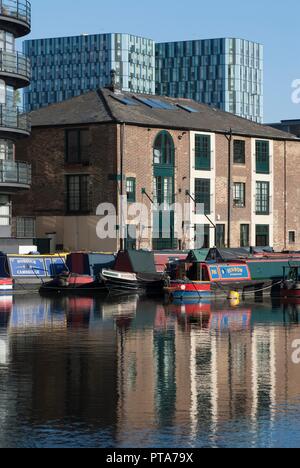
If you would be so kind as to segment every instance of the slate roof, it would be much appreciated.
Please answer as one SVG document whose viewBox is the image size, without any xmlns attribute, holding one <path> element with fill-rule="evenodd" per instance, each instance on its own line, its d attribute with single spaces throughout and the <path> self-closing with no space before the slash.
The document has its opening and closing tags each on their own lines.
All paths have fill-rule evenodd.
<svg viewBox="0 0 300 468">
<path fill-rule="evenodd" d="M 229 133 L 231 128 L 234 135 L 285 140 L 298 140 L 296 136 L 271 127 L 255 123 L 251 121 L 189 99 L 175 98 L 127 93 L 113 92 L 108 88 L 104 88 L 89 92 L 63 102 L 45 107 L 35 111 L 31 112 L 32 127 L 40 127 L 110 123 L 118 123 L 123 122 L 130 125 L 135 125 L 171 129 L 202 131 L 221 133 Z M 162 102 L 173 109 L 166 109 L 154 108 L 141 102 L 140 99 L 150 99 Z M 134 105 L 127 105 L 119 101 L 124 98 L 131 99 Z M 198 112 L 189 112 L 177 106 L 189 106 Z"/>
</svg>

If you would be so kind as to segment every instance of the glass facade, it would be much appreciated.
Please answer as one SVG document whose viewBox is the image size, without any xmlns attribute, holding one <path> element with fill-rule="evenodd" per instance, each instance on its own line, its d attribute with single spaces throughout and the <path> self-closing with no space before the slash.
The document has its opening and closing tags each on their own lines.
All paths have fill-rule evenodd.
<svg viewBox="0 0 300 468">
<path fill-rule="evenodd" d="M 260 123 L 263 121 L 263 45 L 240 39 L 225 38 L 156 44 L 156 94 L 173 97 L 194 99 L 199 102 L 213 106 Z"/>
<path fill-rule="evenodd" d="M 43 39 L 24 41 L 24 53 L 30 57 L 32 68 L 32 76 L 31 85 L 25 91 L 25 107 L 29 111 L 54 103 L 60 102 L 89 91 L 109 85 L 111 81 L 110 73 L 113 68 L 116 72 L 116 85 L 124 91 L 153 94 L 155 93 L 155 46 L 153 40 L 126 34 L 101 34 L 97 35 L 84 35 L 72 37 Z"/>
</svg>

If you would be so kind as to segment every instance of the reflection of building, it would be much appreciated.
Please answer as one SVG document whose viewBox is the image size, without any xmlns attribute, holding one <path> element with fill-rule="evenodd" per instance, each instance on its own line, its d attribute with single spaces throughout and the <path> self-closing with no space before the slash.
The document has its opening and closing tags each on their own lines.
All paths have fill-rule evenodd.
<svg viewBox="0 0 300 468">
<path fill-rule="evenodd" d="M 7 330 L 13 305 L 13 296 L 0 296 L 0 365 L 6 365 L 8 360 L 9 348 L 9 343 L 7 334 Z"/>
<path fill-rule="evenodd" d="M 125 247 L 150 248 L 159 250 L 174 248 L 194 248 L 197 232 L 204 247 L 217 246 L 243 247 L 272 245 L 277 249 L 300 249 L 300 230 L 298 196 L 300 142 L 293 136 L 190 100 L 152 96 L 142 94 L 122 93 L 111 86 L 32 112 L 33 129 L 32 138 L 18 147 L 19 157 L 33 163 L 35 170 L 32 189 L 28 195 L 15 197 L 15 216 L 25 215 L 36 220 L 37 238 L 43 238 L 48 233 L 54 233 L 56 248 L 69 250 L 116 251 L 122 246 L 121 233 L 125 238 Z M 107 239 L 107 223 L 102 219 L 107 210 L 106 202 L 112 204 L 117 213 L 117 219 L 112 224 L 112 232 Z M 141 203 L 147 208 L 148 216 L 141 220 L 129 211 L 134 202 Z M 120 192 L 128 202 L 128 214 L 121 203 Z M 202 207 L 195 211 L 195 201 Z"/>
<path fill-rule="evenodd" d="M 61 298 L 52 301 L 42 301 L 37 295 L 37 300 L 41 302 L 44 308 L 44 313 L 36 308 L 34 297 L 29 298 L 17 297 L 12 314 L 15 319 L 8 330 L 9 348 L 9 360 L 4 374 L 0 368 L 1 399 L 0 404 L 0 423 L 4 414 L 5 423 L 0 434 L 0 446 L 11 446 L 36 444 L 35 431 L 37 426 L 51 425 L 51 421 L 55 421 L 55 429 L 52 433 L 54 437 L 46 437 L 46 444 L 53 446 L 56 442 L 61 443 L 61 439 L 55 439 L 55 433 L 65 430 L 74 420 L 83 423 L 72 427 L 70 443 L 74 446 L 81 446 L 83 433 L 89 428 L 87 444 L 95 447 L 100 445 L 107 446 L 114 438 L 117 402 L 117 357 L 114 327 L 99 327 L 94 331 L 87 329 L 84 322 L 79 326 L 66 328 L 66 319 L 68 302 Z M 80 315 L 86 311 L 87 303 L 76 302 L 76 298 L 72 298 L 69 313 Z M 31 300 L 35 313 L 31 316 L 29 305 Z M 103 437 L 90 438 L 93 432 L 101 434 Z M 22 431 L 19 432 L 19 418 L 23 418 Z M 63 318 L 64 326 L 59 326 L 59 316 Z M 25 422 L 34 421 L 34 427 Z M 18 434 L 17 440 L 9 439 Z M 37 320 L 38 315 L 42 320 Z"/>
<path fill-rule="evenodd" d="M 290 316 L 279 311 L 276 315 L 281 326 L 267 323 L 250 322 L 249 310 L 243 311 L 221 311 L 217 313 L 224 318 L 207 322 L 204 316 L 191 315 L 188 328 L 183 318 L 185 314 L 184 308 L 178 308 L 177 325 L 173 322 L 176 315 L 165 315 L 164 325 L 153 330 L 149 328 L 129 331 L 123 336 L 118 336 L 120 399 L 118 409 L 118 440 L 123 440 L 129 428 L 133 428 L 135 439 L 143 444 L 153 444 L 153 439 L 145 440 L 141 438 L 148 432 L 152 434 L 164 428 L 181 427 L 182 436 L 181 443 L 207 439 L 207 444 L 218 444 L 218 432 L 222 431 L 223 425 L 243 420 L 247 433 L 252 434 L 247 443 L 260 443 L 260 434 L 257 424 L 263 416 L 266 430 L 271 429 L 279 405 L 290 403 L 299 399 L 300 377 L 299 368 L 292 363 L 292 342 L 299 337 L 299 325 L 291 322 L 290 326 L 284 326 L 284 321 L 291 317 L 300 320 L 299 312 Z M 157 324 L 163 324 L 161 307 L 157 306 Z M 259 317 L 264 311 L 264 306 L 257 306 L 253 317 Z M 226 315 L 238 315 L 231 321 L 225 319 Z"/>
</svg>

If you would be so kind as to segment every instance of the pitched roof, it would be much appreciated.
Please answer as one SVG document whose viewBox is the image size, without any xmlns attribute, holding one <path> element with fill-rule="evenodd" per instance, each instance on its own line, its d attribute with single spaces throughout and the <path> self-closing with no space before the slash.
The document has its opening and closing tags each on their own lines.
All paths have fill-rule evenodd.
<svg viewBox="0 0 300 468">
<path fill-rule="evenodd" d="M 250 136 L 262 138 L 297 140 L 296 136 L 271 127 L 259 124 L 212 107 L 189 99 L 164 97 L 151 95 L 114 92 L 107 88 L 103 88 L 96 91 L 91 91 L 78 97 L 31 112 L 32 127 L 92 124 L 97 123 L 118 123 L 123 122 L 128 124 L 161 128 L 202 131 L 221 133 L 228 133 L 232 129 L 233 134 L 243 136 Z"/>
</svg>

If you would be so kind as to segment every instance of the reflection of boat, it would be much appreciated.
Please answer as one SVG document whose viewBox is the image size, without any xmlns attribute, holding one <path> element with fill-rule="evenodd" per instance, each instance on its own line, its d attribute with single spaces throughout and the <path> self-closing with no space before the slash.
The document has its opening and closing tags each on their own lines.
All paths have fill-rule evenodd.
<svg viewBox="0 0 300 468">
<path fill-rule="evenodd" d="M 128 329 L 133 320 L 136 316 L 138 304 L 139 297 L 131 295 L 127 300 L 120 300 L 120 298 L 114 300 L 111 297 L 109 301 L 102 302 L 101 306 L 102 312 L 102 317 L 104 321 L 113 321 L 119 329 Z"/>
<path fill-rule="evenodd" d="M 10 319 L 10 315 L 12 310 L 13 304 L 13 297 L 11 296 L 0 296 L 0 328 L 2 327 L 6 328 L 8 325 Z"/>
<path fill-rule="evenodd" d="M 92 276 L 84 275 L 80 275 L 67 273 L 63 273 L 51 281 L 43 284 L 39 290 L 41 294 L 49 295 L 56 294 L 89 294 L 104 293 L 104 294 L 108 292 L 106 286 L 100 281 L 95 281 Z"/>
<path fill-rule="evenodd" d="M 128 273 L 110 270 L 102 270 L 101 276 L 105 284 L 109 291 L 113 292 L 126 293 L 133 293 L 158 294 L 163 294 L 164 290 L 165 283 L 164 274 L 138 273 Z"/>
<path fill-rule="evenodd" d="M 90 297 L 72 297 L 66 298 L 65 311 L 66 309 L 68 327 L 80 327 L 89 326 L 90 320 L 90 316 L 93 310 L 94 304 L 94 299 Z"/>
<path fill-rule="evenodd" d="M 199 303 L 197 304 L 183 304 L 179 305 L 171 304 L 166 307 L 167 312 L 173 314 L 177 315 L 179 322 L 185 324 L 187 328 L 192 324 L 197 324 L 201 329 L 238 331 L 243 330 L 250 327 L 251 321 L 251 308 L 233 309 L 214 309 L 211 303 Z"/>
</svg>

